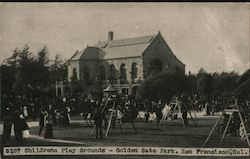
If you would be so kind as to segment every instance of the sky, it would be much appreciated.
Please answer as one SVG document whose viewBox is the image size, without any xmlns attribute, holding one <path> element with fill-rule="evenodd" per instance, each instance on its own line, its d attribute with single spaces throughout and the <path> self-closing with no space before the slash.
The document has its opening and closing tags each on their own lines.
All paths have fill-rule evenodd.
<svg viewBox="0 0 250 159">
<path fill-rule="evenodd" d="M 175 55 L 186 65 L 186 72 L 190 71 L 195 74 L 200 68 L 204 68 L 208 72 L 236 71 L 240 74 L 250 68 L 250 3 L 0 3 L 0 64 L 6 58 L 12 56 L 12 51 L 16 48 L 21 48 L 27 43 L 33 53 L 35 53 L 44 46 L 48 47 L 51 59 L 58 53 L 68 60 L 74 54 L 76 50 L 82 50 L 88 45 L 92 45 L 99 41 L 107 40 L 109 31 L 114 31 L 114 39 L 118 39 L 157 34 L 159 30 Z"/>
</svg>

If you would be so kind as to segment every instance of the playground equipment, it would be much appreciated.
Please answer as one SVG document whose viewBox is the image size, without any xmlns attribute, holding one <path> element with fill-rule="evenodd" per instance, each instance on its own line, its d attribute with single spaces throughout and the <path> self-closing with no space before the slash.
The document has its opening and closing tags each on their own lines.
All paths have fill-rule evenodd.
<svg viewBox="0 0 250 159">
<path fill-rule="evenodd" d="M 112 127 L 110 126 L 113 125 L 114 125 L 116 121 L 118 121 L 121 133 L 122 133 L 122 125 L 124 122 L 125 119 L 128 122 L 130 122 L 135 132 L 137 133 L 137 131 L 133 122 L 133 120 L 130 115 L 132 114 L 130 113 L 121 113 L 122 111 L 117 106 L 116 97 L 117 99 L 117 90 L 111 85 L 102 91 L 107 94 L 105 95 L 113 97 L 108 99 L 110 100 L 107 100 L 102 109 L 102 113 L 104 113 L 105 110 L 108 109 L 108 113 L 109 117 L 108 124 L 105 132 L 105 136 L 109 136 L 108 135 Z M 94 126 L 90 134 L 91 135 L 93 134 L 96 128 L 96 126 Z M 110 105 L 107 103 L 112 103 L 112 107 L 109 108 Z"/>
<path fill-rule="evenodd" d="M 203 142 L 203 146 L 204 148 L 210 139 L 213 133 L 219 125 L 220 121 L 223 119 L 223 115 L 224 114 L 229 114 L 229 118 L 227 122 L 221 138 L 220 141 L 220 145 L 222 145 L 223 141 L 228 130 L 229 125 L 232 119 L 233 113 L 237 113 L 238 116 L 240 120 L 241 129 L 242 129 L 241 135 L 245 137 L 247 144 L 250 148 L 250 144 L 247 131 L 245 125 L 240 109 L 237 98 L 235 98 L 234 102 L 233 109 L 227 109 L 224 105 L 223 113 L 221 114 L 216 122 L 209 133 L 209 134 L 206 139 L 204 143 Z M 250 78 L 243 83 L 236 89 L 233 91 L 231 95 L 234 97 L 235 97 L 241 94 L 243 91 L 248 89 L 250 85 Z"/>
<path fill-rule="evenodd" d="M 172 118 L 170 119 L 177 118 L 179 113 L 181 113 L 181 100 L 180 102 L 177 96 L 174 96 L 171 101 L 169 105 L 170 107 L 170 111 L 167 113 L 166 118 Z M 188 113 L 195 126 L 197 125 L 196 120 L 195 122 L 196 117 L 196 113 L 195 116 L 195 120 L 193 117 L 190 111 L 190 110 L 187 109 L 187 113 Z M 181 116 L 180 118 L 182 122 L 183 126 L 184 128 L 185 126 L 185 125 L 183 117 Z"/>
</svg>

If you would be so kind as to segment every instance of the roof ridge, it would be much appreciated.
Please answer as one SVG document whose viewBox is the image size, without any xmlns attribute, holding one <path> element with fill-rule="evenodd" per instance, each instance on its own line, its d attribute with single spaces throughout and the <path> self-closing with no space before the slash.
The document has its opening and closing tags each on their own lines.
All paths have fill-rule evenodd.
<svg viewBox="0 0 250 159">
<path fill-rule="evenodd" d="M 87 46 L 86 49 L 89 48 L 101 49 L 99 47 L 95 46 Z"/>
<path fill-rule="evenodd" d="M 157 36 L 157 34 L 153 34 L 151 35 L 139 36 L 135 37 L 125 38 L 122 39 L 122 38 L 112 40 L 111 42 L 115 41 L 124 40 L 128 40 L 138 38 L 149 37 L 153 37 Z M 98 41 L 101 42 L 108 42 L 108 40 L 104 40 L 106 41 Z"/>
<path fill-rule="evenodd" d="M 118 47 L 131 45 L 135 45 L 149 43 L 158 35 L 149 35 L 147 36 L 143 36 L 131 38 L 124 39 L 120 39 L 114 40 L 109 43 L 108 48 L 114 47 Z"/>
<path fill-rule="evenodd" d="M 113 40 L 110 42 L 114 41 L 121 40 L 128 40 L 138 38 L 149 37 L 153 37 L 157 35 L 158 34 L 152 34 L 154 35 L 149 35 L 139 36 L 135 37 L 125 38 L 121 39 L 123 38 Z"/>
<path fill-rule="evenodd" d="M 113 42 L 117 42 L 121 41 L 120 42 L 134 39 L 143 38 L 150 37 L 154 38 L 159 34 L 152 34 L 150 35 L 137 36 L 136 38 L 136 36 L 128 38 L 123 38 L 115 39 L 111 41 L 105 40 L 104 41 L 100 40 L 96 43 L 93 45 L 91 46 L 95 47 L 100 48 L 100 43 L 106 43 L 106 46 L 103 48 L 106 48 L 110 46 L 110 44 L 111 46 Z M 103 49 L 102 47 L 101 49 Z"/>
</svg>

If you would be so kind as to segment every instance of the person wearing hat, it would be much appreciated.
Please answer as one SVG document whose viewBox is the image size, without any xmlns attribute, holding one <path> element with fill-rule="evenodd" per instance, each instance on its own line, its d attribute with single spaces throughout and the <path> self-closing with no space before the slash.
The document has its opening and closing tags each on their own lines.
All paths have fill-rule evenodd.
<svg viewBox="0 0 250 159">
<path fill-rule="evenodd" d="M 40 127 L 39 130 L 39 136 L 40 136 L 43 129 L 46 125 L 46 121 L 48 116 L 48 112 L 46 111 L 44 107 L 41 107 L 40 114 L 39 127 Z"/>
<path fill-rule="evenodd" d="M 29 131 L 29 127 L 26 122 L 25 119 L 23 112 L 22 112 L 19 117 L 20 117 L 21 129 L 22 133 L 22 137 L 24 138 L 28 138 L 30 136 Z"/>
<path fill-rule="evenodd" d="M 22 129 L 23 123 L 22 125 L 22 121 L 20 117 L 22 115 L 22 111 L 18 109 L 18 110 L 15 111 L 13 117 L 14 130 L 15 136 L 16 141 L 20 143 L 23 143 Z"/>
<path fill-rule="evenodd" d="M 156 105 L 155 110 L 156 115 L 157 119 L 157 124 L 159 125 L 160 122 L 162 118 L 162 112 L 161 101 L 158 101 L 160 102 Z"/>
<path fill-rule="evenodd" d="M 4 123 L 4 127 L 3 131 L 2 142 L 4 145 L 9 145 L 10 141 L 12 124 L 12 116 L 9 108 L 7 106 L 6 110 L 5 115 L 3 119 Z"/>
<path fill-rule="evenodd" d="M 187 98 L 185 94 L 183 92 L 180 97 L 180 110 L 182 114 L 183 123 L 184 123 L 183 127 L 184 127 L 188 126 L 187 111 Z"/>
<path fill-rule="evenodd" d="M 103 114 L 100 107 L 98 106 L 96 109 L 94 117 L 94 121 L 96 128 L 96 138 L 97 140 L 99 136 L 101 140 L 103 137 L 102 123 L 103 119 Z"/>
</svg>

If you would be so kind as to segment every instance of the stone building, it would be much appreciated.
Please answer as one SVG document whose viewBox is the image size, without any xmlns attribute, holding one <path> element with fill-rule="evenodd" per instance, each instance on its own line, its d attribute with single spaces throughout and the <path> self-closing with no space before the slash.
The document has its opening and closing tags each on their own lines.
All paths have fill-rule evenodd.
<svg viewBox="0 0 250 159">
<path fill-rule="evenodd" d="M 185 66 L 173 53 L 159 31 L 156 35 L 152 35 L 139 37 L 124 39 L 114 39 L 114 33 L 109 31 L 108 35 L 108 39 L 105 41 L 100 41 L 92 46 L 88 46 L 81 51 L 77 51 L 68 61 L 68 81 L 76 80 L 81 81 L 83 85 L 86 84 L 93 84 L 97 81 L 101 84 L 102 88 L 104 88 L 111 84 L 116 87 L 119 93 L 130 94 L 134 94 L 141 82 L 143 80 L 153 72 L 151 71 L 166 71 L 170 72 L 175 71 L 179 71 L 185 74 Z"/>
</svg>

